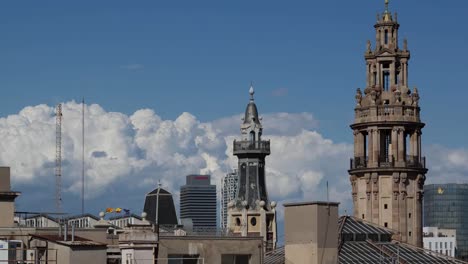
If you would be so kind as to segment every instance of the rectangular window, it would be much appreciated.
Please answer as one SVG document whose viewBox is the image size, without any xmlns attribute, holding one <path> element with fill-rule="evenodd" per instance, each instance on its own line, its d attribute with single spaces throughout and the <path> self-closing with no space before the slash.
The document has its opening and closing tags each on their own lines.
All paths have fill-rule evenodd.
<svg viewBox="0 0 468 264">
<path fill-rule="evenodd" d="M 388 209 L 388 204 L 384 204 L 384 209 Z"/>
<path fill-rule="evenodd" d="M 411 219 L 412 214 L 410 213 L 409 212 L 408 218 Z"/>
<path fill-rule="evenodd" d="M 384 71 L 383 74 L 383 87 L 384 91 L 388 91 L 389 90 L 390 82 L 390 72 L 388 71 Z"/>
<path fill-rule="evenodd" d="M 412 233 L 413 232 L 409 231 L 409 237 L 411 237 Z"/>
<path fill-rule="evenodd" d="M 365 219 L 365 215 L 363 213 L 362 215 L 362 219 Z"/>
<path fill-rule="evenodd" d="M 384 227 L 388 227 L 388 223 L 386 221 L 384 224 Z"/>
<path fill-rule="evenodd" d="M 198 264 L 199 262 L 199 255 L 178 254 L 177 254 L 169 254 L 168 257 L 168 264 Z"/>
<path fill-rule="evenodd" d="M 242 255 L 226 254 L 222 254 L 221 259 L 221 264 L 245 264 L 250 263 L 250 261 L 251 255 Z"/>
<path fill-rule="evenodd" d="M 388 40 L 389 38 L 388 37 L 389 33 L 388 35 L 388 30 L 385 30 L 384 33 L 385 36 L 384 37 L 386 46 L 388 44 Z"/>
<path fill-rule="evenodd" d="M 447 248 L 447 242 L 445 242 L 445 248 Z"/>
</svg>

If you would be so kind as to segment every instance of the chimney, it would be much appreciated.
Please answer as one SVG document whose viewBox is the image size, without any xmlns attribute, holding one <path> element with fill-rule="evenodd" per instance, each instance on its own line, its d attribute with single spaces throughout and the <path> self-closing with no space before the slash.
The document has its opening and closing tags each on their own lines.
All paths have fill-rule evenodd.
<svg viewBox="0 0 468 264">
<path fill-rule="evenodd" d="M 284 214 L 285 224 L 285 264 L 334 264 L 338 263 L 338 207 L 339 203 L 331 202 L 304 202 L 300 203 L 292 203 L 284 204 L 285 210 Z"/>
<path fill-rule="evenodd" d="M 14 213 L 15 209 L 14 204 L 15 199 L 21 194 L 18 192 L 11 191 L 10 180 L 10 167 L 0 167 L 0 213 L 1 211 L 0 218 L 0 227 L 14 227 Z"/>
</svg>

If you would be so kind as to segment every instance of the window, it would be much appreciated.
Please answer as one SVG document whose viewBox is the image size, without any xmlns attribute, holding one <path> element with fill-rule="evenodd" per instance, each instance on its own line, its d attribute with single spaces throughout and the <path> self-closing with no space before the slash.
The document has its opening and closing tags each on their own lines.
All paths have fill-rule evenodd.
<svg viewBox="0 0 468 264">
<path fill-rule="evenodd" d="M 249 255 L 241 255 L 227 254 L 223 254 L 221 260 L 221 264 L 245 264 L 250 263 L 250 258 L 252 257 Z"/>
<path fill-rule="evenodd" d="M 433 243 L 429 242 L 429 250 L 432 250 L 432 244 Z"/>
<path fill-rule="evenodd" d="M 447 242 L 445 242 L 445 248 L 447 248 Z"/>
<path fill-rule="evenodd" d="M 384 227 L 388 227 L 388 223 L 386 221 L 384 224 Z"/>
<path fill-rule="evenodd" d="M 385 30 L 384 35 L 385 43 L 387 46 L 388 42 L 388 30 Z"/>
<path fill-rule="evenodd" d="M 257 222 L 255 217 L 251 218 L 251 222 L 250 220 L 252 226 L 256 226 Z"/>
<path fill-rule="evenodd" d="M 450 242 L 450 249 L 454 248 L 453 247 L 453 242 Z"/>
<path fill-rule="evenodd" d="M 365 219 L 365 215 L 363 213 L 362 215 L 362 219 Z"/>
<path fill-rule="evenodd" d="M 388 209 L 388 204 L 384 204 L 384 209 Z"/>
<path fill-rule="evenodd" d="M 413 232 L 409 231 L 409 237 L 411 237 L 412 233 Z"/>
<path fill-rule="evenodd" d="M 410 219 L 411 219 L 412 214 L 410 212 L 408 215 L 409 220 Z"/>
<path fill-rule="evenodd" d="M 198 264 L 199 262 L 199 255 L 195 255 L 179 254 L 169 254 L 168 257 L 168 264 Z"/>
<path fill-rule="evenodd" d="M 390 75 L 389 71 L 384 71 L 383 74 L 383 85 L 384 91 L 388 91 L 389 89 L 390 80 L 388 79 L 390 79 Z"/>
</svg>

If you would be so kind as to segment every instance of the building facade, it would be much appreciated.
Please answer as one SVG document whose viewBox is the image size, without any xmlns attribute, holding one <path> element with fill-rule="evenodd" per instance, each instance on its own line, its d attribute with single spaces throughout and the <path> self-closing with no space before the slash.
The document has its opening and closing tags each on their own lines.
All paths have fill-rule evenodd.
<svg viewBox="0 0 468 264">
<path fill-rule="evenodd" d="M 221 227 L 223 228 L 227 228 L 227 214 L 228 206 L 227 206 L 229 202 L 235 199 L 238 187 L 238 177 L 237 170 L 234 171 L 234 172 L 226 174 L 222 179 L 221 182 L 221 211 L 220 209 Z"/>
<path fill-rule="evenodd" d="M 468 212 L 467 208 L 468 202 L 468 184 L 432 184 L 424 186 L 424 226 L 437 227 L 441 229 L 451 229 L 456 230 L 456 236 L 457 244 L 456 257 L 464 260 L 468 260 Z"/>
<path fill-rule="evenodd" d="M 186 185 L 181 186 L 180 193 L 180 219 L 191 219 L 194 229 L 205 229 L 203 228 L 215 229 L 217 222 L 217 202 L 216 185 L 211 184 L 211 175 L 188 175 L 186 178 Z"/>
<path fill-rule="evenodd" d="M 455 257 L 456 247 L 456 230 L 452 229 L 440 229 L 436 227 L 423 227 L 423 242 L 424 248 L 435 252 L 441 254 L 452 257 Z"/>
<path fill-rule="evenodd" d="M 406 38 L 403 42 L 403 47 L 399 45 L 399 25 L 396 14 L 390 14 L 387 0 L 385 11 L 377 16 L 377 22 L 374 27 L 376 32 L 375 47 L 368 41 L 365 53 L 366 71 L 366 85 L 363 92 L 358 88 L 356 94 L 355 119 L 351 127 L 354 133 L 354 157 L 351 161 L 349 170 L 354 208 L 354 216 L 376 224 L 396 230 L 402 241 L 418 246 L 422 246 L 422 209 L 423 187 L 427 170 L 421 148 L 421 131 L 424 126 L 420 119 L 419 94 L 417 89 L 410 90 L 408 79 L 408 62 L 411 57 Z"/>
<path fill-rule="evenodd" d="M 277 239 L 276 232 L 276 220 L 275 201 L 270 203 L 266 187 L 265 166 L 265 159 L 270 153 L 270 141 L 262 140 L 262 134 L 263 130 L 256 105 L 254 101 L 254 92 L 253 87 L 250 87 L 250 101 L 247 106 L 241 127 L 241 140 L 233 142 L 233 152 L 238 158 L 238 171 L 239 183 L 236 198 L 228 203 L 228 229 L 233 233 L 242 236 L 259 236 L 263 237 L 266 247 L 266 251 L 273 250 L 276 246 Z"/>
</svg>

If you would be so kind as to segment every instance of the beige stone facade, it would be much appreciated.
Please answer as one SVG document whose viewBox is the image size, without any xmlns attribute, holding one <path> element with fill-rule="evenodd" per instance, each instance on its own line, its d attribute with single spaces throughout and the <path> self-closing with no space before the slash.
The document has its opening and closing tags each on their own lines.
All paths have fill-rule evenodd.
<svg viewBox="0 0 468 264">
<path fill-rule="evenodd" d="M 399 47 L 398 36 L 399 25 L 397 19 L 397 14 L 392 15 L 388 10 L 388 5 L 385 12 L 377 17 L 375 48 L 369 40 L 365 54 L 367 76 L 366 86 L 363 92 L 358 88 L 356 95 L 355 119 L 351 127 L 354 133 L 354 157 L 351 161 L 351 167 L 349 171 L 354 205 L 354 216 L 379 225 L 393 229 L 400 236 L 402 241 L 418 246 L 422 246 L 422 205 L 423 187 L 427 170 L 421 148 L 421 131 L 424 126 L 420 118 L 419 95 L 417 88 L 411 90 L 408 84 L 408 63 L 410 56 L 406 39 L 403 42 L 403 47 Z"/>
</svg>

